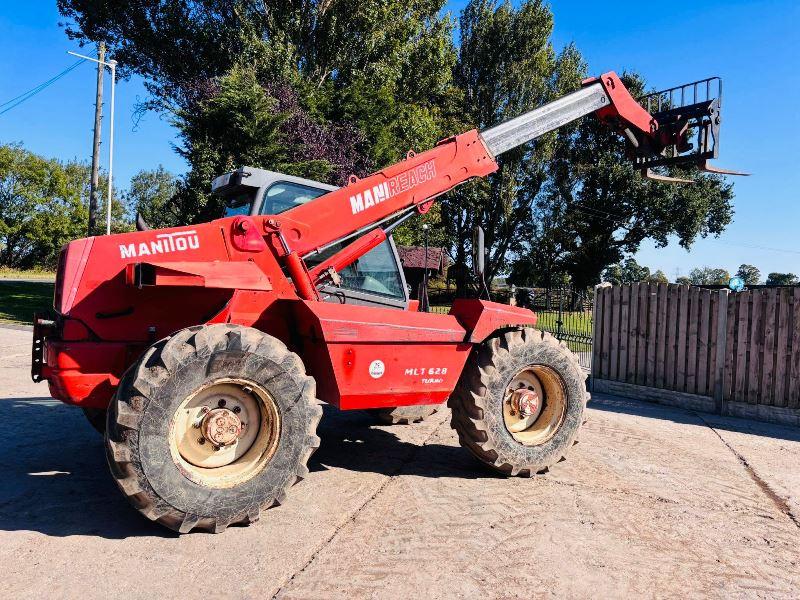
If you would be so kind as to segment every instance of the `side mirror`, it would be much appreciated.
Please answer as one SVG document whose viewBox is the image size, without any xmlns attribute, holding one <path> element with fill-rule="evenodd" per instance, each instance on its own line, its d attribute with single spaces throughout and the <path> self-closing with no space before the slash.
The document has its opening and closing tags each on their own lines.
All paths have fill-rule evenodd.
<svg viewBox="0 0 800 600">
<path fill-rule="evenodd" d="M 475 256 L 474 257 L 473 264 L 475 275 L 482 279 L 485 271 L 485 255 L 484 232 L 480 226 L 475 226 L 475 235 L 473 247 Z"/>
<path fill-rule="evenodd" d="M 137 231 L 144 231 L 151 230 L 151 228 L 146 222 L 142 216 L 139 212 L 137 212 L 135 222 Z"/>
</svg>

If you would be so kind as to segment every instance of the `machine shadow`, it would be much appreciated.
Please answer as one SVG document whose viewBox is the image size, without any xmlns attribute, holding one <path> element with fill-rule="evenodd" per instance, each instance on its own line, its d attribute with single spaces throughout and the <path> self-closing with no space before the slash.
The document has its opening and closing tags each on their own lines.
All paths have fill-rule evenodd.
<svg viewBox="0 0 800 600">
<path fill-rule="evenodd" d="M 142 536 L 173 537 L 177 534 L 144 518 L 129 506 L 113 481 L 106 463 L 102 438 L 87 422 L 80 410 L 45 397 L 0 399 L 0 509 L 0 531 L 33 531 L 56 537 L 79 535 L 116 539 Z M 321 446 L 308 464 L 311 471 L 340 468 L 358 472 L 372 472 L 392 476 L 400 473 L 434 478 L 449 477 L 468 479 L 496 477 L 460 447 L 434 443 L 423 445 L 401 440 L 392 430 L 419 426 L 371 427 L 374 423 L 367 414 L 359 411 L 343 412 L 325 405 L 325 413 L 319 427 Z"/>
<path fill-rule="evenodd" d="M 620 397 L 601 393 L 594 394 L 587 408 L 613 413 L 619 413 L 650 418 L 668 420 L 681 424 L 697 425 L 701 424 L 708 425 L 720 430 L 791 441 L 800 442 L 800 428 L 784 425 L 705 413 L 696 412 L 681 408 L 635 399 Z"/>
<path fill-rule="evenodd" d="M 67 406 L 48 398 L 0 398 L 0 473 L 0 531 L 33 531 L 56 537 L 82 535 L 116 539 L 140 536 L 172 537 L 178 535 L 145 519 L 129 506 L 109 474 L 101 436 L 90 426 L 79 409 Z"/>
<path fill-rule="evenodd" d="M 332 468 L 340 468 L 358 472 L 368 472 L 391 476 L 400 474 L 436 478 L 453 478 L 470 479 L 503 477 L 481 465 L 462 447 L 435 443 L 414 443 L 402 440 L 398 434 L 404 429 L 425 426 L 420 424 L 387 426 L 375 426 L 375 421 L 363 411 L 340 411 L 331 406 L 323 405 L 324 413 L 318 429 L 322 444 L 309 461 L 309 468 L 312 472 Z"/>
</svg>

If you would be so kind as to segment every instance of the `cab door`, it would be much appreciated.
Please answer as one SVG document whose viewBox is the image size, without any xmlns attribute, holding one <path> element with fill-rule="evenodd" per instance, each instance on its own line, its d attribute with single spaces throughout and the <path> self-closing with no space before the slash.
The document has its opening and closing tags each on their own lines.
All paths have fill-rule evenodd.
<svg viewBox="0 0 800 600">
<path fill-rule="evenodd" d="M 393 239 L 389 237 L 386 241 L 370 251 L 340 272 L 341 286 L 326 284 L 318 287 L 321 297 L 325 302 L 383 307 L 405 310 L 408 305 L 408 290 Z M 319 254 L 305 259 L 309 267 L 315 266 L 339 250 L 352 240 L 348 239 L 334 245 Z"/>
</svg>

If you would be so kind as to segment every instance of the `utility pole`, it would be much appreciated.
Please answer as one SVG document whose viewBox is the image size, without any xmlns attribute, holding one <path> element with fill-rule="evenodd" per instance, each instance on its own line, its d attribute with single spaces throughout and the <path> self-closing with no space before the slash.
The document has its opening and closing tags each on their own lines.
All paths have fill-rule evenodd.
<svg viewBox="0 0 800 600">
<path fill-rule="evenodd" d="M 96 226 L 96 216 L 98 204 L 99 172 L 99 163 L 100 159 L 99 155 L 101 139 L 102 105 L 105 46 L 104 42 L 99 42 L 98 47 L 97 80 L 95 110 L 94 130 L 91 175 L 89 206 L 88 235 L 90 236 L 94 235 Z"/>
<path fill-rule="evenodd" d="M 97 187 L 99 183 L 98 167 L 99 157 L 101 106 L 102 106 L 102 67 L 109 67 L 111 71 L 111 93 L 109 127 L 109 152 L 106 225 L 106 235 L 111 233 L 111 222 L 113 190 L 113 161 L 114 127 L 115 93 L 116 70 L 117 60 L 105 61 L 105 45 L 101 41 L 98 46 L 98 58 L 96 59 L 69 51 L 68 54 L 98 63 L 98 67 L 94 143 L 91 186 L 90 191 L 90 203 L 89 234 L 91 235 L 94 227 L 97 207 Z"/>
</svg>

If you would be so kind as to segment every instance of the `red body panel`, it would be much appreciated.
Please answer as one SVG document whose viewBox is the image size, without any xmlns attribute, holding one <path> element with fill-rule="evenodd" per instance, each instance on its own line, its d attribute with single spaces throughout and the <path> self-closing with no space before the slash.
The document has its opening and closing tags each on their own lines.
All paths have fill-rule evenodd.
<svg viewBox="0 0 800 600">
<path fill-rule="evenodd" d="M 45 351 L 45 366 L 42 373 L 47 379 L 52 397 L 66 403 L 95 408 L 105 408 L 114 392 L 125 369 L 145 349 L 144 345 L 135 346 L 122 343 L 94 342 L 67 342 L 48 340 Z"/>
<path fill-rule="evenodd" d="M 658 124 L 649 112 L 642 107 L 630 94 L 616 73 L 608 72 L 597 78 L 591 78 L 584 81 L 584 85 L 600 81 L 611 102 L 609 105 L 597 111 L 596 115 L 605 123 L 614 126 L 621 120 L 643 134 L 652 136 L 655 140 L 655 134 L 658 128 Z"/>
<path fill-rule="evenodd" d="M 472 345 L 465 342 L 466 331 L 453 316 L 350 305 L 304 302 L 296 306 L 298 326 L 302 339 L 301 353 L 308 368 L 317 381 L 319 397 L 343 409 L 441 403 L 453 391 Z"/>
<path fill-rule="evenodd" d="M 451 309 L 450 314 L 456 317 L 469 334 L 467 341 L 475 343 L 481 343 L 495 331 L 506 327 L 523 326 L 535 327 L 538 317 L 531 311 L 527 309 L 480 300 L 472 299 L 456 299 Z"/>
</svg>

